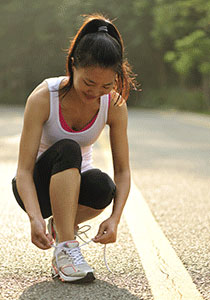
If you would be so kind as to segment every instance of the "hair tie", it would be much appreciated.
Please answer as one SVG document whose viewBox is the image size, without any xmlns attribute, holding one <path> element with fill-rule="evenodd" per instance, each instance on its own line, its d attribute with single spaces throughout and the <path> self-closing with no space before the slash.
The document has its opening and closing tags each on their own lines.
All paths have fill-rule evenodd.
<svg viewBox="0 0 210 300">
<path fill-rule="evenodd" d="M 104 33 L 108 32 L 108 27 L 105 25 L 98 27 L 98 32 L 106 32 Z"/>
</svg>

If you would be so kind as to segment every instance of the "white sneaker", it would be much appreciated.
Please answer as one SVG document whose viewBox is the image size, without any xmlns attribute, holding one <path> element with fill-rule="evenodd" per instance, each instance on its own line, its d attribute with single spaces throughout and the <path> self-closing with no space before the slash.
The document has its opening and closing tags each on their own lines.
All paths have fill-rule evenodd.
<svg viewBox="0 0 210 300">
<path fill-rule="evenodd" d="M 88 238 L 88 237 L 86 233 L 88 231 L 92 228 L 91 227 L 90 225 L 83 225 L 83 226 L 74 231 L 75 238 L 75 242 L 77 237 L 81 239 L 85 244 L 82 245 L 82 246 L 89 243 L 92 240 L 87 241 L 82 238 L 81 235 L 84 234 L 87 240 Z M 48 230 L 48 231 L 52 236 L 57 246 L 58 242 L 58 235 L 56 229 L 55 223 L 53 221 L 53 217 L 50 217 L 48 221 L 48 226 L 47 224 Z M 113 273 L 110 269 L 107 263 L 106 256 L 106 245 L 104 245 L 104 262 L 108 271 L 111 273 Z M 55 274 L 54 274 L 55 276 L 57 275 Z"/>
<path fill-rule="evenodd" d="M 53 277 L 59 276 L 62 281 L 65 281 L 77 283 L 86 283 L 91 282 L 95 279 L 93 270 L 88 264 L 85 260 L 82 254 L 80 249 L 79 244 L 76 240 L 71 240 L 73 241 L 69 241 L 62 243 L 58 244 L 55 248 L 52 263 L 52 273 Z"/>
</svg>

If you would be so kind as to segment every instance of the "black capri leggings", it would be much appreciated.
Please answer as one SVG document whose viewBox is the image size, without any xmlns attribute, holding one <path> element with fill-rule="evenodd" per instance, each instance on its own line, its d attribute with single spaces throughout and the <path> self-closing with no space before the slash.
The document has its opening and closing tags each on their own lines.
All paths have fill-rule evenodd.
<svg viewBox="0 0 210 300">
<path fill-rule="evenodd" d="M 50 179 L 52 175 L 70 168 L 77 168 L 81 175 L 81 181 L 79 199 L 79 204 L 96 209 L 103 209 L 110 204 L 115 195 L 116 187 L 113 181 L 107 174 L 102 172 L 98 169 L 91 169 L 81 173 L 81 168 L 82 156 L 80 147 L 78 143 L 70 139 L 64 139 L 57 142 L 44 152 L 38 159 L 35 165 L 33 178 L 35 184 L 40 207 L 43 218 L 49 218 L 52 214 L 49 192 Z M 16 199 L 21 208 L 25 210 L 24 205 L 18 193 L 16 182 L 16 178 L 13 178 L 12 183 L 13 192 Z M 61 190 L 62 192 L 62 185 Z"/>
</svg>

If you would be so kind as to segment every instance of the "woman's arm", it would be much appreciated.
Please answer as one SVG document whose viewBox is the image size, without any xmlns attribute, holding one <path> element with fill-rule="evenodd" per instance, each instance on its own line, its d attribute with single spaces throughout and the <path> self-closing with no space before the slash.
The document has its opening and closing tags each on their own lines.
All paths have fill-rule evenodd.
<svg viewBox="0 0 210 300">
<path fill-rule="evenodd" d="M 130 176 L 129 155 L 129 151 L 127 133 L 127 108 L 126 104 L 121 105 L 123 106 L 118 106 L 114 108 L 115 112 L 113 118 L 111 123 L 110 121 L 110 140 L 113 160 L 114 172 L 114 180 L 117 188 L 116 190 L 116 194 L 113 207 L 112 218 L 116 220 L 117 223 L 119 223 L 129 192 L 130 188 Z"/>
<path fill-rule="evenodd" d="M 112 213 L 109 219 L 108 219 L 101 224 L 99 231 L 94 241 L 102 243 L 110 243 L 116 241 L 117 229 L 126 201 L 127 200 L 130 188 L 130 178 L 129 155 L 129 151 L 127 133 L 127 122 L 128 116 L 126 103 L 124 103 L 120 106 L 116 106 L 112 103 L 110 107 L 109 115 L 108 119 L 108 123 L 110 127 L 110 140 L 113 160 L 114 172 L 114 179 L 116 186 L 116 195 L 114 199 L 114 203 Z M 106 234 L 103 234 L 105 230 Z"/>
<path fill-rule="evenodd" d="M 20 141 L 17 174 L 16 181 L 19 194 L 23 202 L 31 223 L 31 228 L 32 242 L 40 248 L 45 249 L 50 247 L 48 239 L 44 233 L 45 229 L 45 223 L 42 217 L 39 205 L 33 177 L 33 172 L 41 137 L 43 124 L 47 120 L 49 113 L 49 94 L 46 83 L 42 83 L 32 92 L 27 101 L 24 116 L 24 122 Z"/>
</svg>

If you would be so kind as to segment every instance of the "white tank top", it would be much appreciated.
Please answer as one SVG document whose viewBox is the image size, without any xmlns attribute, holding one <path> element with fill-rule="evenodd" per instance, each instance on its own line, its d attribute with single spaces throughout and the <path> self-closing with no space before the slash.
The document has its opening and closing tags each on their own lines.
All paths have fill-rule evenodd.
<svg viewBox="0 0 210 300">
<path fill-rule="evenodd" d="M 103 95 L 100 99 L 100 106 L 98 114 L 93 124 L 87 129 L 83 131 L 73 132 L 66 131 L 61 125 L 59 117 L 59 87 L 62 80 L 67 77 L 64 76 L 60 77 L 51 78 L 44 80 L 47 82 L 50 95 L 50 112 L 48 120 L 44 123 L 43 128 L 40 145 L 37 158 L 45 151 L 51 146 L 58 141 L 62 139 L 71 139 L 77 142 L 81 146 L 82 156 L 82 160 L 81 173 L 89 169 L 93 168 L 92 163 L 92 146 L 96 140 L 97 140 L 106 124 L 107 120 L 109 104 L 109 95 Z"/>
</svg>

